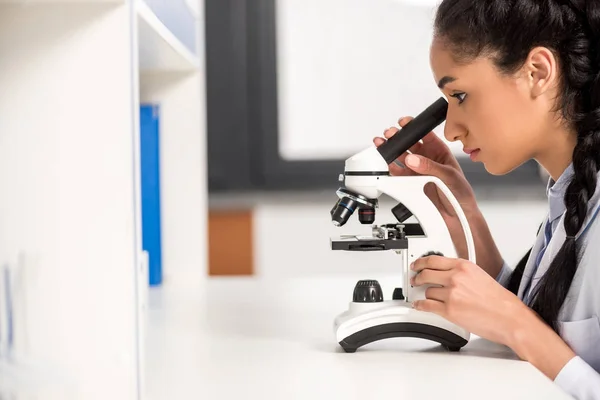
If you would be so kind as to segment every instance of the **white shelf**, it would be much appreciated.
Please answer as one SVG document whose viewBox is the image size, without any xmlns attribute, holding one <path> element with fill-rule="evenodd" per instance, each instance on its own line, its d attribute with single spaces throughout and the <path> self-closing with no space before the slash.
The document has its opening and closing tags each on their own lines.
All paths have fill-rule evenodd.
<svg viewBox="0 0 600 400">
<path fill-rule="evenodd" d="M 149 71 L 195 71 L 199 66 L 199 58 L 186 48 L 183 44 L 158 18 L 146 3 L 142 0 L 136 0 L 136 7 L 138 18 L 139 59 L 140 71 L 144 72 Z"/>
</svg>

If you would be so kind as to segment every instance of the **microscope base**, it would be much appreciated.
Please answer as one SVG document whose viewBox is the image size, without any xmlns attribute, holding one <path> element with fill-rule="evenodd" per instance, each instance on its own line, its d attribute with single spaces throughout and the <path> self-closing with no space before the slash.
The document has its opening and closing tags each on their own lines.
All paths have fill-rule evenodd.
<svg viewBox="0 0 600 400">
<path fill-rule="evenodd" d="M 444 329 L 433 326 L 416 323 L 404 322 L 406 323 L 391 323 L 383 325 L 374 326 L 355 333 L 338 342 L 345 352 L 350 353 L 354 353 L 359 348 L 370 343 L 377 341 L 391 338 L 408 337 L 426 339 L 440 344 L 447 350 L 452 352 L 461 351 L 459 350 L 469 342 L 462 337 Z"/>
<path fill-rule="evenodd" d="M 392 338 L 410 337 L 424 339 L 439 343 L 448 351 L 458 351 L 467 344 L 470 338 L 470 333 L 435 314 L 416 310 L 411 307 L 410 303 L 403 300 L 388 300 L 388 301 L 369 303 L 359 303 L 351 302 L 348 310 L 338 316 L 335 320 L 334 325 L 337 342 L 346 353 L 353 353 L 360 347 L 376 341 Z"/>
</svg>

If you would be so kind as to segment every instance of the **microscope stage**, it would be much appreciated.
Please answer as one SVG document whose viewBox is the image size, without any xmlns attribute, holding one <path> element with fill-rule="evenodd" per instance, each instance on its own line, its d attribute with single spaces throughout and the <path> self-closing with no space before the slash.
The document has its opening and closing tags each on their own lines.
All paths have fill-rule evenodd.
<svg viewBox="0 0 600 400">
<path fill-rule="evenodd" d="M 331 239 L 331 250 L 356 251 L 371 251 L 394 250 L 403 250 L 408 249 L 408 238 L 402 238 L 384 239 L 371 236 L 349 235 Z"/>
</svg>

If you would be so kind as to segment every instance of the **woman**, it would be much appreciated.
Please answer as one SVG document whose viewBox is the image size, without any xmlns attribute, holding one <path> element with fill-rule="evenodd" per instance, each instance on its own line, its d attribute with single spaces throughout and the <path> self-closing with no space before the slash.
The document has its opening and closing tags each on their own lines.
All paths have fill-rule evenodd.
<svg viewBox="0 0 600 400">
<path fill-rule="evenodd" d="M 531 158 L 537 160 L 551 176 L 548 186 L 549 211 L 532 249 L 513 271 L 504 263 L 476 202 L 472 191 L 448 147 L 432 133 L 398 160 L 408 168 L 392 165 L 394 174 L 425 174 L 437 176 L 449 186 L 465 210 L 476 241 L 477 265 L 466 261 L 466 247 L 460 231 L 460 224 L 438 192 L 428 193 L 443 214 L 459 253 L 459 259 L 431 256 L 418 259 L 412 267 L 419 272 L 412 285 L 440 284 L 427 290 L 426 299 L 414 303 L 417 309 L 436 313 L 480 336 L 510 346 L 522 360 L 527 360 L 568 393 L 578 399 L 600 399 L 600 220 L 597 216 L 600 205 L 599 169 L 600 165 L 600 0 L 443 0 L 437 11 L 430 60 L 435 82 L 450 102 L 444 134 L 449 141 L 461 141 L 472 160 L 483 163 L 489 173 L 506 174 Z M 386 139 L 399 130 L 392 127 L 383 133 Z M 402 118 L 398 124 L 403 127 L 411 118 Z M 375 144 L 380 145 L 385 139 L 375 137 Z"/>
</svg>

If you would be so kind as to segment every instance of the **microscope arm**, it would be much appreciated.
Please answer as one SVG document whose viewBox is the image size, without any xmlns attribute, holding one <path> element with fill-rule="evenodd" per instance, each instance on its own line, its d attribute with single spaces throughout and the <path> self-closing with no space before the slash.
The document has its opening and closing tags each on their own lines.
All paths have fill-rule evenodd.
<svg viewBox="0 0 600 400">
<path fill-rule="evenodd" d="M 431 176 L 410 176 L 408 177 L 382 177 L 379 181 L 378 190 L 402 204 L 410 213 L 416 217 L 424 233 L 424 238 L 415 237 L 411 238 L 410 251 L 401 252 L 405 258 L 403 264 L 403 278 L 407 301 L 425 299 L 426 286 L 411 287 L 409 283 L 410 278 L 415 275 L 414 271 L 410 270 L 409 265 L 418 258 L 430 252 L 440 253 L 449 257 L 457 257 L 456 251 L 445 222 L 441 216 L 440 212 L 424 193 L 425 186 L 430 183 L 435 184 L 449 200 L 459 219 L 467 243 L 467 257 L 469 261 L 476 263 L 475 246 L 468 220 L 456 198 L 445 184 L 439 178 Z"/>
<path fill-rule="evenodd" d="M 380 192 L 384 193 L 405 206 L 419 221 L 424 231 L 426 236 L 442 237 L 445 241 L 450 240 L 449 232 L 439 210 L 435 206 L 426 196 L 424 192 L 425 186 L 430 183 L 434 184 L 439 188 L 449 201 L 457 215 L 465 236 L 467 247 L 467 259 L 472 262 L 476 263 L 475 247 L 471 229 L 465 214 L 458 201 L 450 190 L 439 178 L 432 176 L 412 176 L 408 177 L 386 177 L 381 179 L 378 188 Z"/>
</svg>

